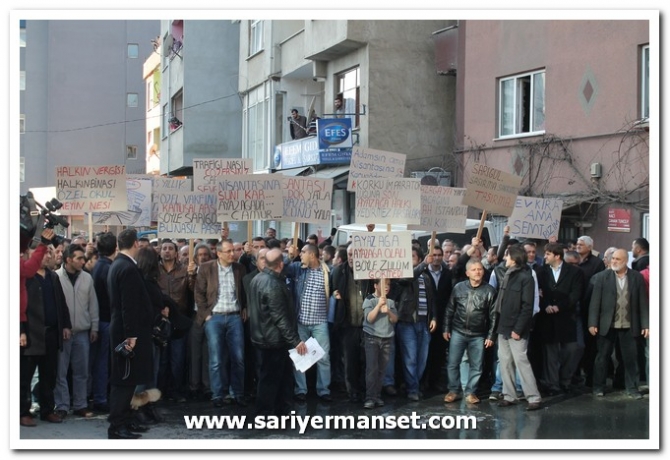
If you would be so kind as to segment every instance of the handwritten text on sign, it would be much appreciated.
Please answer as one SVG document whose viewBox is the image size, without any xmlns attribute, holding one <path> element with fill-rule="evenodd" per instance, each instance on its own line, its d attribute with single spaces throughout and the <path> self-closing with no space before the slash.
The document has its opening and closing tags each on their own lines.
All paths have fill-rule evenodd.
<svg viewBox="0 0 670 460">
<path fill-rule="evenodd" d="M 157 227 L 158 238 L 220 238 L 221 227 L 216 218 L 217 210 L 217 203 L 215 194 L 204 194 L 196 192 L 168 192 L 158 195 L 159 202 Z"/>
<path fill-rule="evenodd" d="M 521 183 L 522 178 L 485 165 L 475 163 L 470 169 L 466 181 L 466 192 L 463 200 L 463 204 L 506 216 L 510 216 L 514 208 Z"/>
<path fill-rule="evenodd" d="M 157 221 L 159 217 L 157 217 L 159 201 L 159 195 L 163 193 L 184 192 L 192 192 L 192 180 L 189 178 L 182 179 L 154 176 L 152 183 L 152 212 L 151 217 L 152 221 Z"/>
<path fill-rule="evenodd" d="M 558 236 L 560 224 L 563 202 L 558 199 L 550 199 L 518 196 L 516 201 L 514 210 L 509 219 L 510 231 L 514 236 L 529 238 L 548 239 L 552 236 Z"/>
<path fill-rule="evenodd" d="M 421 195 L 419 179 L 395 178 L 382 178 L 378 179 L 359 179 L 355 195 L 356 202 L 355 223 L 404 224 L 419 224 L 421 216 Z"/>
<path fill-rule="evenodd" d="M 62 166 L 56 167 L 56 180 L 57 198 L 63 205 L 59 212 L 64 215 L 82 215 L 87 212 L 118 211 L 126 211 L 128 206 L 127 197 L 125 165 L 114 165 L 112 166 Z"/>
<path fill-rule="evenodd" d="M 403 177 L 404 173 L 406 158 L 405 154 L 390 152 L 359 147 L 354 147 L 352 151 L 347 188 L 348 191 L 356 191 L 358 180 L 365 178 Z"/>
<path fill-rule="evenodd" d="M 458 233 L 465 233 L 467 214 L 467 206 L 461 204 L 466 189 L 437 186 L 421 185 L 421 223 L 418 225 L 408 225 L 408 229 L 413 230 L 417 230 L 436 231 Z"/>
<path fill-rule="evenodd" d="M 413 278 L 411 232 L 353 232 L 352 239 L 354 279 L 404 278 Z"/>
<path fill-rule="evenodd" d="M 331 215 L 333 180 L 305 177 L 290 177 L 282 176 L 282 183 L 283 207 L 283 216 L 280 220 L 292 222 L 319 223 L 329 224 Z"/>
<path fill-rule="evenodd" d="M 218 211 L 218 222 L 262 220 L 277 220 L 281 218 L 283 210 L 282 187 L 281 180 L 278 175 L 270 174 L 259 174 L 255 175 L 244 175 L 218 176 L 217 181 Z"/>
<path fill-rule="evenodd" d="M 194 191 L 218 193 L 218 179 L 221 176 L 253 174 L 253 160 L 248 158 L 230 158 L 226 159 L 193 159 L 193 169 Z"/>
</svg>

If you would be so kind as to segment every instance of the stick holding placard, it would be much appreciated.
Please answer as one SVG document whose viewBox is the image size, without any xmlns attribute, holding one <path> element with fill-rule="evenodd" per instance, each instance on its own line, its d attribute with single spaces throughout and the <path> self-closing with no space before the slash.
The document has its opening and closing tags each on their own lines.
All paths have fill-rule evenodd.
<svg viewBox="0 0 670 460">
<path fill-rule="evenodd" d="M 481 239 L 481 237 L 485 223 L 487 212 L 486 210 L 483 210 L 481 219 L 479 227 L 477 233 L 476 237 L 477 239 Z"/>
</svg>

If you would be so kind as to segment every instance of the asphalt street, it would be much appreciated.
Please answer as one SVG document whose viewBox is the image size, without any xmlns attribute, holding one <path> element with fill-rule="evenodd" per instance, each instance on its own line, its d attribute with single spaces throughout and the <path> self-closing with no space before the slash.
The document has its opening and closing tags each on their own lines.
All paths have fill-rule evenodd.
<svg viewBox="0 0 670 460">
<path fill-rule="evenodd" d="M 476 417 L 476 428 L 464 429 L 429 428 L 425 429 L 319 429 L 307 427 L 302 434 L 296 429 L 277 430 L 257 429 L 187 429 L 184 416 L 245 415 L 252 420 L 254 415 L 253 400 L 247 408 L 234 405 L 216 409 L 207 401 L 188 401 L 184 403 L 160 402 L 160 410 L 166 421 L 155 425 L 137 441 L 113 441 L 127 443 L 129 448 L 140 448 L 144 440 L 167 440 L 239 439 L 254 440 L 277 439 L 365 439 L 500 440 L 514 439 L 559 440 L 584 440 L 601 439 L 619 440 L 648 439 L 650 435 L 650 400 L 648 394 L 641 400 L 631 399 L 622 392 L 615 392 L 598 399 L 589 393 L 577 395 L 560 395 L 544 399 L 541 410 L 527 412 L 525 400 L 512 407 L 498 407 L 494 401 L 484 400 L 478 405 L 468 405 L 463 400 L 448 404 L 443 403 L 444 394 L 428 394 L 420 402 L 412 402 L 401 396 L 385 398 L 385 406 L 370 410 L 349 402 L 343 393 L 335 394 L 333 403 L 323 403 L 312 394 L 305 403 L 295 405 L 296 414 L 302 416 L 351 415 L 355 417 L 361 415 L 401 416 L 415 413 L 420 425 L 432 416 L 456 416 L 470 415 Z M 27 440 L 88 440 L 107 439 L 106 413 L 87 419 L 69 415 L 62 424 L 53 424 L 37 420 L 37 427 L 20 427 L 20 438 Z M 88 444 L 90 448 L 103 447 L 109 444 Z M 659 396 L 652 394 L 652 400 Z"/>
</svg>

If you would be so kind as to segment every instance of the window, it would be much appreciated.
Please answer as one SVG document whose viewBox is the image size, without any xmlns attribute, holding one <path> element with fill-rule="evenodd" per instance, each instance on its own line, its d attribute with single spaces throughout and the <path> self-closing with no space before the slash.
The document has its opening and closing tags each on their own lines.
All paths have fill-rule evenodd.
<svg viewBox="0 0 670 460">
<path fill-rule="evenodd" d="M 133 145 L 126 145 L 126 159 L 137 159 L 137 146 Z"/>
<path fill-rule="evenodd" d="M 138 107 L 138 94 L 136 93 L 127 93 L 127 107 Z"/>
<path fill-rule="evenodd" d="M 642 218 L 642 235 L 645 239 L 649 240 L 650 238 L 650 214 L 648 213 L 643 213 Z"/>
<path fill-rule="evenodd" d="M 266 145 L 267 139 L 267 129 L 269 117 L 269 84 L 265 84 L 254 89 L 249 92 L 246 99 L 246 105 L 244 117 L 245 125 L 245 146 L 246 148 L 245 157 L 253 160 L 254 170 L 260 170 L 264 169 L 268 166 L 269 160 L 268 149 Z"/>
<path fill-rule="evenodd" d="M 21 183 L 25 182 L 25 157 L 20 157 L 20 181 Z"/>
<path fill-rule="evenodd" d="M 649 118 L 649 50 L 649 45 L 642 47 L 641 64 L 641 118 Z"/>
<path fill-rule="evenodd" d="M 545 128 L 545 71 L 539 71 L 506 78 L 500 80 L 499 95 L 499 136 L 502 137 L 533 133 L 543 133 Z"/>
<path fill-rule="evenodd" d="M 129 43 L 127 46 L 127 57 L 131 59 L 135 59 L 139 57 L 139 45 L 134 43 Z"/>
<path fill-rule="evenodd" d="M 263 49 L 262 45 L 263 37 L 263 20 L 250 20 L 249 45 L 249 57 L 259 52 Z"/>
<path fill-rule="evenodd" d="M 22 114 L 20 116 L 20 133 L 23 134 L 25 133 L 25 116 L 26 115 Z"/>
<path fill-rule="evenodd" d="M 360 118 L 359 114 L 360 102 L 360 69 L 358 67 L 338 75 L 338 95 L 342 95 L 344 103 L 344 112 L 350 114 L 355 113 L 355 116 L 350 116 L 352 119 L 352 129 L 359 127 Z"/>
<path fill-rule="evenodd" d="M 20 47 L 26 47 L 26 21 L 21 19 L 20 24 Z"/>
<path fill-rule="evenodd" d="M 183 122 L 183 94 L 181 90 L 172 97 L 171 104 L 170 117 L 168 121 L 170 128 L 170 132 L 175 130 L 182 126 Z"/>
<path fill-rule="evenodd" d="M 24 71 L 20 71 L 20 90 L 22 90 L 22 91 L 26 89 L 26 72 Z"/>
</svg>

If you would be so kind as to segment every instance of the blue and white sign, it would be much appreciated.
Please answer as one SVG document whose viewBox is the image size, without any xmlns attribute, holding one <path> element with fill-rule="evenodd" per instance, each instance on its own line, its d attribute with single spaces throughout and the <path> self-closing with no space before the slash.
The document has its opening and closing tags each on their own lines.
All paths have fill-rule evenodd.
<svg viewBox="0 0 670 460">
<path fill-rule="evenodd" d="M 336 119 L 317 119 L 317 135 L 319 143 L 319 149 L 348 148 L 352 148 L 351 124 L 351 120 L 347 118 Z"/>
</svg>

